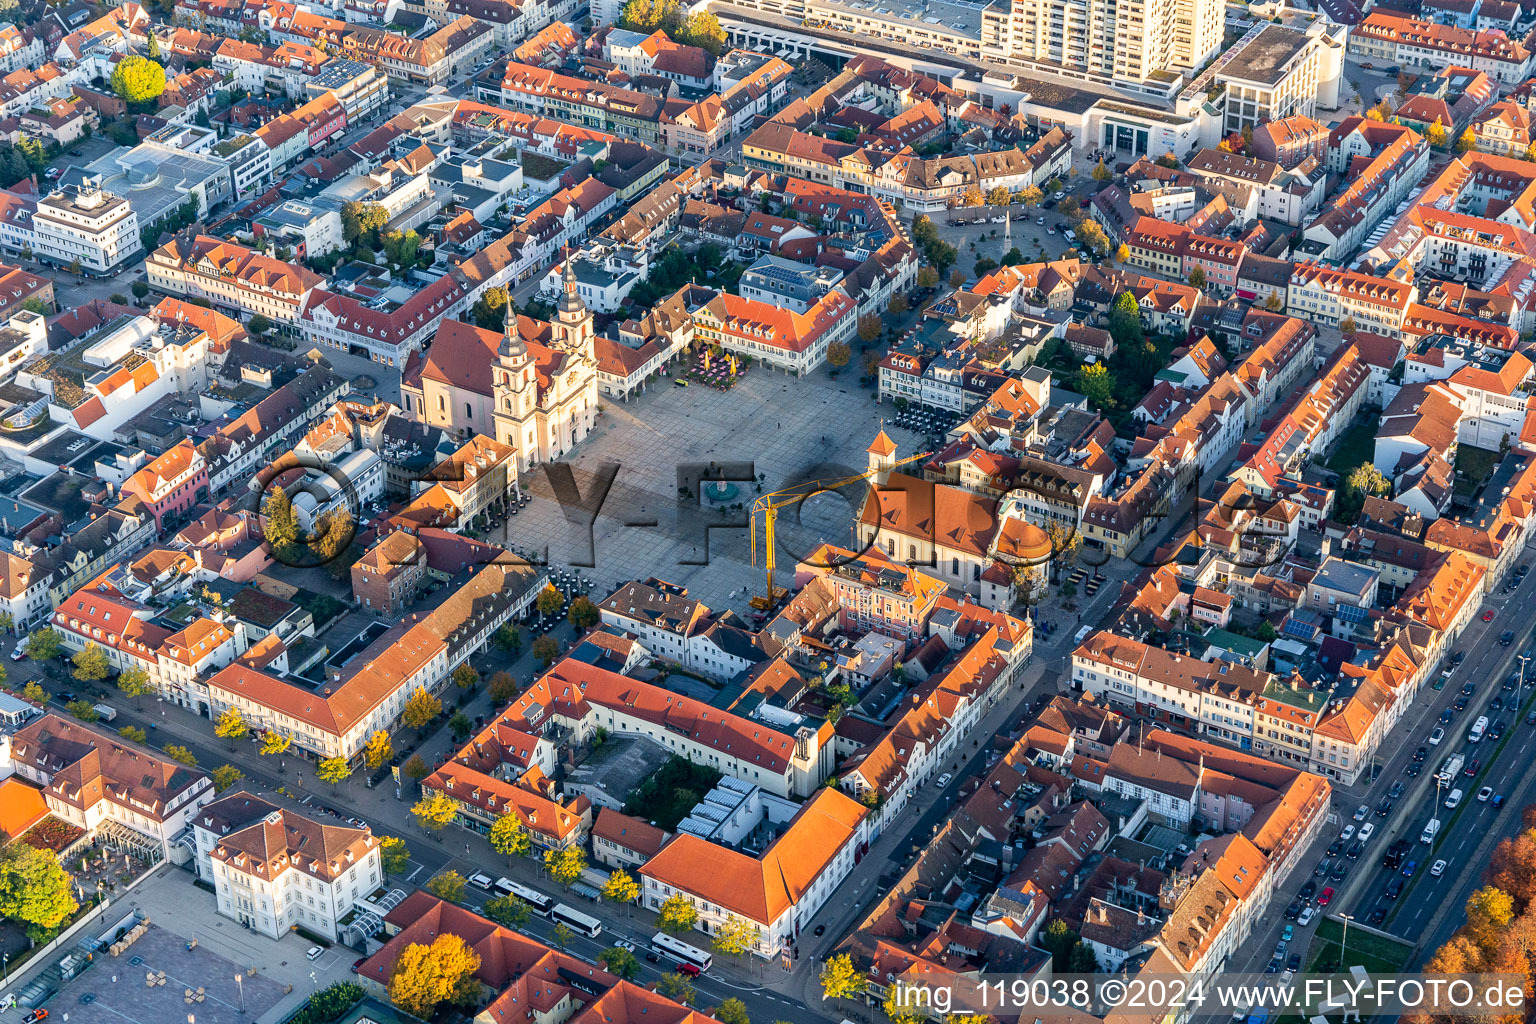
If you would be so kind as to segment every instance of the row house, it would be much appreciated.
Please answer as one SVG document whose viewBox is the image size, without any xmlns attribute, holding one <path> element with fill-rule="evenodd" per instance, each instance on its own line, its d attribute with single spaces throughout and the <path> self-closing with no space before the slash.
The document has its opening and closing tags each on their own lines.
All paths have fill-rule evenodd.
<svg viewBox="0 0 1536 1024">
<path fill-rule="evenodd" d="M 217 308 L 234 310 L 244 319 L 260 313 L 289 333 L 295 332 L 323 279 L 303 266 L 287 263 L 242 245 L 211 236 L 175 237 L 153 252 L 145 263 L 149 286 L 170 295 L 205 298 Z"/>
</svg>

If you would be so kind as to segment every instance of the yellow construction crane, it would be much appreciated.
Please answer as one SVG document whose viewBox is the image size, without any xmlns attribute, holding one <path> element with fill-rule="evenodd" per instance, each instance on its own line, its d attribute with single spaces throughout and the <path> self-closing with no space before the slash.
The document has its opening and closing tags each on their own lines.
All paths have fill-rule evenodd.
<svg viewBox="0 0 1536 1024">
<path fill-rule="evenodd" d="M 751 509 L 751 553 L 754 566 L 757 558 L 757 515 L 762 513 L 764 526 L 764 552 L 766 572 L 766 594 L 752 598 L 749 603 L 755 609 L 766 611 L 772 608 L 785 591 L 774 587 L 775 555 L 775 524 L 779 510 L 798 503 L 817 493 L 834 490 L 851 483 L 866 480 L 880 472 L 931 456 L 932 452 L 921 452 L 895 461 L 884 467 L 878 467 L 834 481 L 817 480 L 807 481 L 757 497 Z"/>
</svg>

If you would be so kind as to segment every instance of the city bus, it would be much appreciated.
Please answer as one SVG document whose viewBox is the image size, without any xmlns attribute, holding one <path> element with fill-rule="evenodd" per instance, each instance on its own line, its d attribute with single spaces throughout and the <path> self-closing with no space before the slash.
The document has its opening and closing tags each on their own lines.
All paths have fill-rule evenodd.
<svg viewBox="0 0 1536 1024">
<path fill-rule="evenodd" d="M 553 898 L 535 889 L 513 881 L 505 890 L 507 894 L 530 906 L 538 915 L 548 917 L 557 903 Z"/>
<path fill-rule="evenodd" d="M 652 937 L 651 946 L 654 951 L 692 969 L 699 973 L 706 973 L 712 965 L 712 958 L 710 953 L 679 940 L 663 932 L 658 932 Z"/>
<path fill-rule="evenodd" d="M 588 915 L 582 913 L 564 904 L 556 904 L 549 913 L 549 918 L 555 922 L 562 923 L 574 930 L 591 937 L 595 937 L 602 932 L 602 925 L 600 921 Z"/>
</svg>

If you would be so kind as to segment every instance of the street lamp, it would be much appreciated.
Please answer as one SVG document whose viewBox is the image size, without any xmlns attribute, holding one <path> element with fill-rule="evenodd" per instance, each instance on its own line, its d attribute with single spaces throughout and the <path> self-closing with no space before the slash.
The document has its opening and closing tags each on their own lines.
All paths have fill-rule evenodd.
<svg viewBox="0 0 1536 1024">
<path fill-rule="evenodd" d="M 1520 662 L 1520 666 L 1515 707 L 1517 713 L 1522 703 L 1524 672 L 1530 656 L 1522 654 L 1517 657 Z"/>
<path fill-rule="evenodd" d="M 234 981 L 236 982 L 240 1000 L 240 1013 L 244 1015 L 245 1009 L 243 995 L 243 975 L 238 973 L 234 977 Z"/>
<path fill-rule="evenodd" d="M 1351 915 L 1340 913 L 1339 916 L 1343 923 L 1343 931 L 1341 939 L 1340 970 L 1341 973 L 1348 970 L 1347 961 L 1347 931 L 1349 922 L 1353 919 Z"/>
</svg>

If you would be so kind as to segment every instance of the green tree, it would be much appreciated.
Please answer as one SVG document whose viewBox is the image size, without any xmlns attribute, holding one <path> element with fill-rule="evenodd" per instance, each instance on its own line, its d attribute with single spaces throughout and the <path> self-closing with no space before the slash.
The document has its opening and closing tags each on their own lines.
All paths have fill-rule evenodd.
<svg viewBox="0 0 1536 1024">
<path fill-rule="evenodd" d="M 60 655 L 63 646 L 61 635 L 50 627 L 42 627 L 30 633 L 24 644 L 24 650 L 28 657 L 36 661 L 48 661 Z"/>
<path fill-rule="evenodd" d="M 146 104 L 155 100 L 164 92 L 166 85 L 165 69 L 159 64 L 142 56 L 128 56 L 119 61 L 110 77 L 110 88 L 126 103 L 133 105 Z"/>
<path fill-rule="evenodd" d="M 706 11 L 697 11 L 688 15 L 678 41 L 704 49 L 714 56 L 718 56 L 725 48 L 727 40 L 726 34 L 717 16 Z"/>
<path fill-rule="evenodd" d="M 236 741 L 245 737 L 249 732 L 249 728 L 239 708 L 232 705 L 221 714 L 215 725 L 215 735 L 229 740 L 231 749 L 235 747 Z"/>
<path fill-rule="evenodd" d="M 1207 281 L 1203 268 L 1197 265 L 1191 271 L 1189 275 L 1188 282 L 1190 286 L 1198 290 L 1202 290 L 1205 288 Z"/>
<path fill-rule="evenodd" d="M 521 928 L 531 919 L 532 913 L 531 908 L 516 897 L 503 895 L 494 897 L 485 903 L 483 909 L 485 916 L 497 924 L 510 928 Z"/>
<path fill-rule="evenodd" d="M 452 822 L 457 814 L 457 808 L 453 801 L 440 791 L 432 790 L 424 795 L 411 809 L 412 814 L 423 829 L 430 832 L 437 832 Z"/>
<path fill-rule="evenodd" d="M 72 894 L 71 880 L 52 852 L 40 850 L 26 843 L 11 843 L 0 855 L 0 918 L 21 922 L 34 942 L 47 941 L 79 907 Z"/>
<path fill-rule="evenodd" d="M 381 861 L 385 872 L 391 874 L 401 874 L 406 870 L 409 860 L 409 848 L 403 839 L 391 836 L 381 836 L 379 840 Z"/>
<path fill-rule="evenodd" d="M 387 259 L 397 266 L 403 267 L 414 263 L 421 244 L 421 237 L 413 230 L 402 231 L 396 230 L 385 234 L 382 239 L 383 248 Z"/>
<path fill-rule="evenodd" d="M 697 921 L 698 915 L 693 903 L 680 893 L 675 893 L 663 902 L 657 912 L 657 925 L 665 932 L 675 935 L 684 933 L 693 928 Z"/>
<path fill-rule="evenodd" d="M 536 607 L 540 614 L 546 617 L 550 617 L 558 613 L 565 603 L 564 595 L 551 584 L 547 584 L 539 593 L 536 599 Z"/>
<path fill-rule="evenodd" d="M 523 645 L 523 637 L 521 629 L 512 623 L 505 623 L 493 634 L 492 643 L 501 650 L 515 657 L 520 652 Z"/>
<path fill-rule="evenodd" d="M 493 701 L 498 704 L 504 704 L 511 701 L 519 692 L 519 685 L 514 677 L 506 671 L 498 671 L 491 676 L 488 686 L 488 692 Z"/>
<path fill-rule="evenodd" d="M 504 327 L 509 296 L 506 286 L 493 286 L 485 291 L 472 307 L 471 315 L 476 325 L 486 330 L 500 331 Z"/>
<path fill-rule="evenodd" d="M 1086 219 L 1077 225 L 1076 230 L 1080 244 L 1101 259 L 1109 254 L 1111 246 L 1110 240 L 1101 227 L 1096 221 Z"/>
<path fill-rule="evenodd" d="M 128 725 L 118 729 L 118 734 L 122 737 L 132 742 L 143 744 L 147 741 L 147 733 L 143 728 L 136 726 Z"/>
<path fill-rule="evenodd" d="M 256 313 L 251 316 L 247 322 L 247 329 L 249 333 L 258 337 L 266 334 L 272 329 L 273 323 L 269 318 L 262 314 Z"/>
<path fill-rule="evenodd" d="M 176 761 L 189 767 L 197 767 L 198 763 L 194 754 L 185 746 L 172 744 L 165 747 L 164 751 L 167 756 Z"/>
<path fill-rule="evenodd" d="M 78 681 L 98 681 L 106 678 L 110 671 L 110 663 L 104 650 L 93 642 L 87 642 L 83 648 L 74 654 L 71 660 L 73 665 L 72 674 Z"/>
<path fill-rule="evenodd" d="M 147 33 L 147 40 L 146 55 L 148 59 L 157 63 L 162 63 L 162 53 L 158 40 L 152 30 Z"/>
<path fill-rule="evenodd" d="M 466 886 L 466 879 L 455 870 L 447 870 L 431 878 L 425 888 L 441 899 L 451 902 L 457 902 L 463 898 Z"/>
<path fill-rule="evenodd" d="M 243 778 L 243 771 L 229 764 L 225 764 L 213 769 L 212 778 L 216 792 L 222 792 L 230 788 Z"/>
<path fill-rule="evenodd" d="M 550 665 L 559 656 L 560 650 L 559 643 L 553 636 L 544 635 L 533 642 L 531 652 L 540 662 L 546 666 Z"/>
<path fill-rule="evenodd" d="M 1140 346 L 1144 338 L 1139 306 L 1133 294 L 1127 290 L 1117 297 L 1111 306 L 1109 313 L 1109 329 L 1118 346 L 1123 348 Z"/>
<path fill-rule="evenodd" d="M 659 994 L 681 1004 L 690 1005 L 697 999 L 696 989 L 690 980 L 682 974 L 670 973 L 659 977 L 655 985 L 655 991 Z"/>
<path fill-rule="evenodd" d="M 452 682 L 462 691 L 468 691 L 472 689 L 478 684 L 480 677 L 478 672 L 467 661 L 462 663 L 454 669 L 451 675 Z"/>
<path fill-rule="evenodd" d="M 68 703 L 65 708 L 72 716 L 85 723 L 96 723 L 100 718 L 100 714 L 88 700 L 76 700 Z"/>
<path fill-rule="evenodd" d="M 621 947 L 609 947 L 597 953 L 597 958 L 608 972 L 624 980 L 631 980 L 639 974 L 640 970 L 639 961 L 632 952 Z"/>
<path fill-rule="evenodd" d="M 149 294 L 150 290 L 148 284 L 142 280 L 135 280 L 131 286 L 131 290 L 135 298 L 141 300 L 145 299 Z"/>
<path fill-rule="evenodd" d="M 342 212 L 343 234 L 344 240 L 349 246 L 364 240 L 374 240 L 379 229 L 387 225 L 389 218 L 388 210 L 380 204 L 351 201 L 343 205 Z"/>
<path fill-rule="evenodd" d="M 391 1001 L 405 1011 L 423 1019 L 431 1019 L 440 1005 L 469 1006 L 478 996 L 482 985 L 474 976 L 480 965 L 480 956 L 457 935 L 447 931 L 437 936 L 430 945 L 414 943 L 407 946 L 397 961 L 388 987 Z"/>
<path fill-rule="evenodd" d="M 1064 918 L 1056 918 L 1050 922 L 1040 934 L 1039 945 L 1053 956 L 1053 970 L 1059 973 L 1067 973 L 1071 951 L 1080 939 Z"/>
<path fill-rule="evenodd" d="M 407 727 L 422 731 L 441 713 L 442 707 L 441 701 L 421 687 L 417 687 L 408 698 L 402 713 L 401 720 Z"/>
<path fill-rule="evenodd" d="M 271 546 L 278 551 L 290 547 L 298 542 L 299 532 L 298 522 L 287 494 L 281 488 L 274 484 L 270 489 L 263 503 L 262 514 L 265 518 L 264 535 Z"/>
<path fill-rule="evenodd" d="M 393 750 L 389 735 L 383 730 L 377 730 L 370 737 L 363 751 L 365 765 L 371 771 L 376 771 L 389 761 L 393 755 Z"/>
<path fill-rule="evenodd" d="M 531 852 L 532 844 L 530 835 L 519 817 L 514 813 L 508 813 L 497 819 L 487 834 L 488 843 L 494 851 L 508 858 L 509 864 L 513 856 L 526 856 Z"/>
<path fill-rule="evenodd" d="M 473 722 L 462 710 L 458 710 L 449 718 L 448 727 L 455 739 L 461 742 L 468 738 L 473 729 Z"/>
<path fill-rule="evenodd" d="M 863 995 L 868 990 L 868 977 L 856 968 L 849 954 L 843 953 L 831 957 L 824 963 L 819 979 L 824 999 L 853 999 Z"/>
<path fill-rule="evenodd" d="M 117 678 L 116 684 L 119 689 L 126 697 L 135 700 L 136 705 L 140 703 L 139 698 L 153 692 L 154 687 L 146 670 L 141 667 L 135 666 L 124 670 Z"/>
<path fill-rule="evenodd" d="M 352 769 L 346 758 L 338 756 L 321 760 L 316 766 L 316 777 L 334 786 L 348 779 L 352 773 Z"/>
<path fill-rule="evenodd" d="M 551 933 L 552 942 L 561 950 L 567 949 L 575 934 L 573 930 L 563 922 L 557 922 Z"/>
<path fill-rule="evenodd" d="M 1094 181 L 1103 182 L 1110 180 L 1113 176 L 1113 174 L 1101 159 L 1090 174 Z"/>
<path fill-rule="evenodd" d="M 724 1024 L 751 1024 L 749 1013 L 745 1004 L 739 997 L 727 997 L 717 1008 L 714 1015 L 716 1019 Z"/>
</svg>

